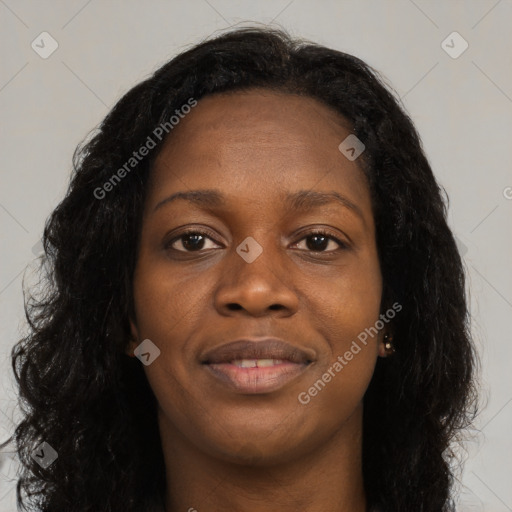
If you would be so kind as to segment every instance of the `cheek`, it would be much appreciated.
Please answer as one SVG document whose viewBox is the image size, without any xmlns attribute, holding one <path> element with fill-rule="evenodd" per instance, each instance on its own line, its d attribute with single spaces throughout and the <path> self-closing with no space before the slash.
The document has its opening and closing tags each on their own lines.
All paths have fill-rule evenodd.
<svg viewBox="0 0 512 512">
<path fill-rule="evenodd" d="M 382 289 L 382 280 L 377 257 L 366 260 L 358 261 L 354 264 L 341 269 L 333 275 L 331 279 L 323 279 L 320 286 L 316 287 L 315 292 L 309 294 L 310 299 L 309 309 L 314 312 L 314 317 L 319 328 L 329 342 L 334 354 L 338 355 L 348 349 L 352 340 L 356 339 L 363 332 L 374 325 L 379 318 Z M 377 336 L 368 336 L 369 344 L 377 342 Z"/>
<path fill-rule="evenodd" d="M 160 406 L 172 420 L 175 425 L 183 424 L 183 428 L 191 428 L 180 411 L 188 411 L 192 402 L 186 384 L 188 368 L 183 354 L 187 353 L 187 341 L 194 330 L 194 320 L 199 313 L 198 308 L 202 305 L 201 296 L 205 292 L 198 287 L 190 286 L 186 287 L 176 280 L 176 273 L 170 273 L 164 265 L 141 257 L 135 273 L 133 286 L 138 338 L 139 343 L 148 338 L 161 350 L 158 358 L 143 368 L 151 388 Z"/>
<path fill-rule="evenodd" d="M 196 309 L 204 302 L 200 299 L 205 295 L 205 290 L 195 281 L 193 287 L 190 283 L 180 282 L 175 271 L 171 272 L 165 265 L 156 263 L 152 264 L 141 259 L 134 277 L 134 298 L 137 323 L 139 337 L 165 341 L 171 338 L 179 342 L 176 336 L 186 330 L 187 322 L 194 317 Z"/>
<path fill-rule="evenodd" d="M 378 354 L 378 331 L 375 327 L 379 319 L 382 285 L 380 268 L 375 254 L 367 259 L 360 259 L 352 265 L 343 268 L 330 280 L 322 280 L 322 286 L 317 286 L 315 293 L 311 294 L 309 308 L 312 313 L 312 321 L 325 340 L 328 350 L 324 351 L 318 363 L 314 378 L 306 392 L 314 409 L 334 408 L 337 420 L 341 419 L 351 412 L 361 401 L 373 375 Z"/>
<path fill-rule="evenodd" d="M 327 435 L 354 414 L 362 405 L 363 398 L 373 376 L 378 355 L 378 332 L 372 329 L 379 318 L 381 291 L 380 281 L 377 275 L 366 279 L 348 278 L 340 279 L 329 286 L 330 294 L 320 294 L 314 307 L 316 327 L 326 341 L 327 348 L 317 362 L 317 368 L 302 395 L 298 398 L 300 403 L 310 407 L 308 414 L 309 421 L 314 423 L 321 419 L 321 425 L 315 426 L 316 436 Z"/>
</svg>

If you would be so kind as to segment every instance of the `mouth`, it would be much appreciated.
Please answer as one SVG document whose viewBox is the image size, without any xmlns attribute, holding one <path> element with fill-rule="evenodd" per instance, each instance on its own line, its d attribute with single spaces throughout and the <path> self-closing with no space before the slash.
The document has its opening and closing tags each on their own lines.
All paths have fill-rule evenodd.
<svg viewBox="0 0 512 512">
<path fill-rule="evenodd" d="M 245 339 L 232 342 L 210 351 L 202 358 L 201 363 L 210 375 L 233 391 L 246 394 L 261 394 L 276 391 L 301 375 L 313 363 L 315 356 L 312 350 L 298 348 L 281 340 L 273 338 L 268 338 L 255 341 Z"/>
</svg>

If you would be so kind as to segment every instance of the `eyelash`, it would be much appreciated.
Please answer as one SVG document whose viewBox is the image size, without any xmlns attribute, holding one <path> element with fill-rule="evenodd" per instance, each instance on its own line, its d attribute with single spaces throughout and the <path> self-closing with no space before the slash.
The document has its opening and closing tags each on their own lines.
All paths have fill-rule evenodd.
<svg viewBox="0 0 512 512">
<path fill-rule="evenodd" d="M 191 251 L 174 249 L 172 245 L 177 241 L 188 235 L 193 234 L 200 235 L 210 239 L 216 243 L 211 233 L 207 231 L 203 231 L 196 228 L 189 228 L 181 233 L 165 244 L 165 250 L 173 250 L 182 253 L 199 253 L 204 251 L 204 248 L 197 251 Z M 327 251 L 316 251 L 310 250 L 310 252 L 325 254 L 330 254 L 348 248 L 348 244 L 343 242 L 325 230 L 321 229 L 314 229 L 307 232 L 299 241 L 299 242 L 307 238 L 317 235 L 323 236 L 336 242 L 340 246 L 338 249 Z"/>
</svg>

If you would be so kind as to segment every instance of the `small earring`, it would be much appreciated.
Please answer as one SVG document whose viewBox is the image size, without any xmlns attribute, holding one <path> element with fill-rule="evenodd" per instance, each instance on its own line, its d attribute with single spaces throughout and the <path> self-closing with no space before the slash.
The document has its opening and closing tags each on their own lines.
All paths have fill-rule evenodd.
<svg viewBox="0 0 512 512">
<path fill-rule="evenodd" d="M 395 352 L 395 349 L 393 343 L 393 339 L 392 335 L 386 333 L 384 336 L 384 345 L 387 352 L 391 353 L 391 354 Z"/>
</svg>

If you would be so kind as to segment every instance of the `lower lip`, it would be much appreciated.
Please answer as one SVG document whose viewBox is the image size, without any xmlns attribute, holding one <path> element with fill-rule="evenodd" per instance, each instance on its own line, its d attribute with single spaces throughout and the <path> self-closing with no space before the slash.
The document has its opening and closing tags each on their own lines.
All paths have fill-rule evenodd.
<svg viewBox="0 0 512 512">
<path fill-rule="evenodd" d="M 263 367 L 243 368 L 229 363 L 209 364 L 204 365 L 214 377 L 226 384 L 233 390 L 249 394 L 267 393 L 275 391 L 281 388 L 294 379 L 301 375 L 309 365 L 307 364 L 298 364 L 290 362 L 285 362 L 269 367 Z"/>
</svg>

